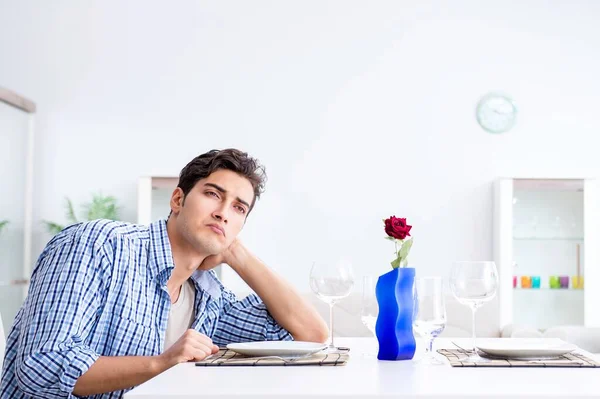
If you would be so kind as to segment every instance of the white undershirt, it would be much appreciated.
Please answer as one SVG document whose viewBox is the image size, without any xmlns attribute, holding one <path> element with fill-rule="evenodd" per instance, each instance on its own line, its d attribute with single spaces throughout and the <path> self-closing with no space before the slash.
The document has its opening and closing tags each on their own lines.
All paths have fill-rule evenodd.
<svg viewBox="0 0 600 399">
<path fill-rule="evenodd" d="M 170 347 L 184 334 L 186 330 L 190 328 L 194 320 L 195 289 L 192 283 L 188 280 L 181 286 L 179 297 L 176 302 L 171 305 L 165 337 L 164 350 L 166 350 Z"/>
</svg>

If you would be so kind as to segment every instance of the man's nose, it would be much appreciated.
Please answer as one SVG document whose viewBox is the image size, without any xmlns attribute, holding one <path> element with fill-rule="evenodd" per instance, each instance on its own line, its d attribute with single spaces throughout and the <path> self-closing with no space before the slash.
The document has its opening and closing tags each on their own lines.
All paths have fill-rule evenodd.
<svg viewBox="0 0 600 399">
<path fill-rule="evenodd" d="M 213 213 L 213 217 L 218 220 L 224 222 L 222 223 L 227 223 L 228 221 L 227 213 L 225 209 L 223 207 L 216 209 Z"/>
</svg>

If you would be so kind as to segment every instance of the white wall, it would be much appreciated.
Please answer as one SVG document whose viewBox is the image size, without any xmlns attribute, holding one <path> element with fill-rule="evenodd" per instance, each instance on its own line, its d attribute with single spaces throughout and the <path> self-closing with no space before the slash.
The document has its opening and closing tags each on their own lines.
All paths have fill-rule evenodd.
<svg viewBox="0 0 600 399">
<path fill-rule="evenodd" d="M 42 232 L 41 219 L 64 220 L 63 199 L 66 195 L 81 204 L 95 191 L 116 195 L 123 207 L 122 218 L 135 221 L 136 179 L 142 175 L 175 175 L 191 158 L 210 149 L 234 146 L 248 151 L 266 163 L 270 181 L 243 234 L 246 242 L 258 255 L 301 288 L 308 289 L 307 278 L 311 260 L 332 253 L 353 257 L 358 274 L 386 272 L 393 251 L 383 232 L 381 219 L 393 214 L 409 218 L 416 241 L 409 260 L 421 274 L 448 274 L 449 264 L 456 259 L 492 259 L 492 180 L 513 175 L 600 176 L 597 109 L 600 102 L 600 24 L 600 3 L 592 1 L 279 1 L 84 1 L 0 0 L 0 84 L 24 94 L 38 103 L 35 215 L 37 251 L 49 237 Z M 512 95 L 520 110 L 517 126 L 505 135 L 486 134 L 476 123 L 473 110 L 479 97 L 491 90 L 501 90 Z"/>
</svg>

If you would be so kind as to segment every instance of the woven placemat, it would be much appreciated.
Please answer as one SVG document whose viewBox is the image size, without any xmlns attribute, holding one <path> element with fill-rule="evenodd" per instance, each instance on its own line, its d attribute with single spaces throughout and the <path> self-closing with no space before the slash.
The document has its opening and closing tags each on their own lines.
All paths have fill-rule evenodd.
<svg viewBox="0 0 600 399">
<path fill-rule="evenodd" d="M 491 357 L 485 354 L 480 352 L 480 356 L 486 356 L 482 362 L 468 362 L 460 360 L 470 353 L 459 349 L 440 349 L 437 352 L 446 357 L 452 367 L 541 367 L 564 368 L 599 368 L 600 364 L 596 361 L 576 352 L 563 355 L 552 359 L 536 360 L 525 360 L 507 359 Z"/>
<path fill-rule="evenodd" d="M 219 352 L 202 361 L 194 363 L 197 366 L 203 366 L 207 367 L 214 366 L 342 366 L 346 364 L 349 358 L 349 348 L 340 348 L 336 351 L 327 353 L 323 352 L 319 352 L 306 357 L 290 358 L 282 358 L 269 356 L 257 357 L 248 357 L 222 347 Z"/>
</svg>

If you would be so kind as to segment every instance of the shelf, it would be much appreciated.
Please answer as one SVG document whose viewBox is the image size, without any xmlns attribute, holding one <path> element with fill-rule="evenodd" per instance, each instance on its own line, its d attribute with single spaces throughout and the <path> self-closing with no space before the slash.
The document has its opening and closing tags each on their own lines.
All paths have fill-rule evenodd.
<svg viewBox="0 0 600 399">
<path fill-rule="evenodd" d="M 537 288 L 522 288 L 516 287 L 518 288 L 513 288 L 514 291 L 578 291 L 582 292 L 586 289 L 562 288 L 551 288 L 547 287 Z"/>
<path fill-rule="evenodd" d="M 518 241 L 584 241 L 584 237 L 513 237 L 513 240 Z"/>
</svg>

